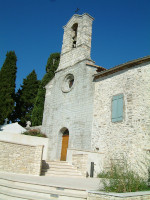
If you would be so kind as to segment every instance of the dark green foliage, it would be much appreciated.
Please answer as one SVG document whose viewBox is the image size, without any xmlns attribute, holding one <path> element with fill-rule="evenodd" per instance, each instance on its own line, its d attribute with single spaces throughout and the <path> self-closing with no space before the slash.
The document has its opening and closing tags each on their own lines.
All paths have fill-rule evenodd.
<svg viewBox="0 0 150 200">
<path fill-rule="evenodd" d="M 16 104 L 14 109 L 10 117 L 10 120 L 13 122 L 15 122 L 18 121 L 16 122 L 20 121 L 21 115 L 22 113 L 20 107 L 21 109 L 22 102 L 20 102 L 20 97 L 22 93 L 22 90 L 20 89 L 19 88 L 15 95 L 15 102 Z"/>
<path fill-rule="evenodd" d="M 9 51 L 11 52 L 7 52 L 5 61 L 1 69 L 0 74 L 0 124 L 3 124 L 5 119 L 6 118 L 10 119 L 10 116 L 14 108 L 15 88 L 15 84 L 17 68 L 16 66 L 17 58 L 14 51 Z"/>
<path fill-rule="evenodd" d="M 19 125 L 20 124 L 23 126 L 25 126 L 27 121 L 31 121 L 31 115 L 33 108 L 33 106 L 35 102 L 35 98 L 37 94 L 39 86 L 39 81 L 37 80 L 37 76 L 34 70 L 26 77 L 27 78 L 23 80 L 23 84 L 16 94 L 16 104 L 15 109 L 13 113 L 12 118 L 11 118 L 13 122 L 15 121 L 19 121 Z"/>
<path fill-rule="evenodd" d="M 46 70 L 47 72 L 43 78 L 39 87 L 37 96 L 35 102 L 32 114 L 31 122 L 32 120 L 32 126 L 37 126 L 42 124 L 43 114 L 44 106 L 45 94 L 46 90 L 45 89 L 45 85 L 51 80 L 52 80 L 58 67 L 60 58 L 60 54 L 58 53 L 55 53 L 51 54 L 47 61 Z"/>
<path fill-rule="evenodd" d="M 43 78 L 40 85 L 38 90 L 37 97 L 36 97 L 34 106 L 31 119 L 32 123 L 32 126 L 36 126 L 41 125 L 43 117 L 44 103 L 45 97 L 45 93 L 46 91 L 44 87 L 45 86 L 44 82 L 46 82 L 47 76 L 49 74 L 46 74 Z"/>
<path fill-rule="evenodd" d="M 129 169 L 128 168 L 128 167 L 125 161 L 124 167 L 118 164 L 112 164 L 112 166 L 111 170 L 107 172 L 108 173 L 103 172 L 98 175 L 99 178 L 104 178 L 100 181 L 102 182 L 104 187 L 104 191 L 109 192 L 115 192 L 119 193 L 130 192 L 142 191 L 146 190 L 150 190 L 150 187 L 148 186 L 148 182 L 142 178 L 137 174 Z"/>
<path fill-rule="evenodd" d="M 33 129 L 28 131 L 27 131 L 21 134 L 27 135 L 41 137 L 45 137 L 46 139 L 47 136 L 39 131 L 40 130 Z"/>
<path fill-rule="evenodd" d="M 59 64 L 60 58 L 60 53 L 53 53 L 53 55 L 52 53 L 48 59 L 46 67 L 46 72 L 53 71 L 51 72 L 55 72 L 57 69 Z"/>
</svg>

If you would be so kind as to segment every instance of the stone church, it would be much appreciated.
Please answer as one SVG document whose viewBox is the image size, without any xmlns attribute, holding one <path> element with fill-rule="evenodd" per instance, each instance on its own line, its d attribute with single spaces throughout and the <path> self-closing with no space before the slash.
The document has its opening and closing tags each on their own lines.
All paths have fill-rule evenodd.
<svg viewBox="0 0 150 200">
<path fill-rule="evenodd" d="M 92 162 L 94 166 L 94 177 L 99 172 L 110 168 L 112 161 L 121 161 L 125 158 L 132 168 L 147 173 L 146 159 L 149 155 L 150 147 L 150 62 L 150 56 L 143 57 L 108 69 L 95 65 L 95 62 L 91 58 L 91 42 L 93 17 L 86 13 L 82 15 L 75 14 L 64 27 L 64 31 L 63 42 L 59 66 L 55 74 L 55 78 L 46 85 L 46 93 L 44 110 L 42 127 L 42 131 L 48 136 L 49 140 L 48 160 L 62 160 L 77 165 L 80 170 L 90 173 L 91 166 Z"/>
</svg>

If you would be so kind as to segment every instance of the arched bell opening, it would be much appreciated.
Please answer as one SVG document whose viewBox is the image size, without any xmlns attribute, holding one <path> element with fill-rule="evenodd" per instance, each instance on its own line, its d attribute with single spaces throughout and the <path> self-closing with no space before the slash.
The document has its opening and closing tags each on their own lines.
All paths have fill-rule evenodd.
<svg viewBox="0 0 150 200">
<path fill-rule="evenodd" d="M 76 48 L 77 42 L 77 33 L 78 25 L 76 22 L 72 27 L 72 48 Z"/>
</svg>

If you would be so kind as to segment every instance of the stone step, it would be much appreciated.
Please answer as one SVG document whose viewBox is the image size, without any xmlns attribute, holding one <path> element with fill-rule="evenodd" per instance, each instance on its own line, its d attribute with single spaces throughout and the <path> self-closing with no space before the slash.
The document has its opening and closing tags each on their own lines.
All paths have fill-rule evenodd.
<svg viewBox="0 0 150 200">
<path fill-rule="evenodd" d="M 51 175 L 55 176 L 53 175 L 58 176 L 69 176 L 70 178 L 70 176 L 83 178 L 83 176 L 80 172 L 76 171 L 62 171 L 64 170 L 60 171 L 53 170 L 49 170 L 45 172 L 42 171 L 42 174 L 49 175 L 50 176 Z"/>
<path fill-rule="evenodd" d="M 49 168 L 53 167 L 58 168 L 66 168 L 71 169 L 69 168 L 76 169 L 78 169 L 76 167 L 66 162 L 67 161 L 64 162 L 60 161 L 62 162 L 58 161 L 48 161 L 50 162 L 46 161 L 46 163 L 42 164 L 42 168 Z"/>
<path fill-rule="evenodd" d="M 65 167 L 69 166 L 67 167 L 71 166 L 74 167 L 74 166 L 65 161 L 46 161 L 46 163 L 50 166 L 67 166 Z"/>
<path fill-rule="evenodd" d="M 80 172 L 76 169 L 78 168 L 62 168 L 58 167 L 60 168 L 55 167 L 51 167 L 47 169 L 46 168 L 42 168 L 42 171 L 46 171 L 44 172 L 49 171 L 59 171 L 57 172 L 62 171 L 67 172 L 67 171 L 71 172 L 75 172 L 73 171 L 78 172 Z"/>
<path fill-rule="evenodd" d="M 55 198 L 59 200 L 85 200 L 87 196 L 86 191 L 84 190 L 68 188 L 52 186 L 41 185 L 39 184 L 28 183 L 16 181 L 5 179 L 0 179 L 0 199 L 6 199 L 15 200 L 22 199 L 27 200 L 25 199 L 32 200 L 46 200 L 55 199 Z"/>
<path fill-rule="evenodd" d="M 20 199 L 25 200 L 29 200 L 29 198 L 28 199 L 24 197 L 25 198 L 21 197 L 17 197 L 17 195 L 11 196 L 8 194 L 4 194 L 0 192 L 0 199 L 3 200 L 22 200 Z M 33 198 L 32 200 L 34 200 Z M 31 200 L 31 197 L 30 199 Z"/>
<path fill-rule="evenodd" d="M 66 161 L 54 160 L 48 160 L 45 162 L 50 163 L 57 163 L 64 164 L 62 163 L 67 164 L 69 163 Z"/>
<path fill-rule="evenodd" d="M 44 175 L 48 176 L 52 176 L 63 177 L 67 176 L 70 177 L 78 178 L 82 178 L 84 177 L 80 174 L 70 173 L 65 173 L 65 174 L 62 172 L 58 173 L 54 171 L 50 172 L 52 171 L 48 172 L 47 171 Z"/>
<path fill-rule="evenodd" d="M 52 177 L 65 177 L 65 175 L 63 174 L 58 174 L 60 175 L 54 174 L 49 174 L 51 173 L 47 174 L 43 173 L 45 174 L 41 174 L 41 176 Z M 77 175 L 71 174 L 73 175 L 68 175 L 68 177 L 77 178 L 77 179 L 80 178 L 84 178 L 82 176 L 78 175 Z"/>
<path fill-rule="evenodd" d="M 50 168 L 55 168 L 53 167 L 57 168 L 61 168 L 62 170 L 62 168 L 67 169 L 77 169 L 75 166 L 67 164 L 68 165 L 60 165 L 48 164 L 48 166 L 44 166 L 41 168 L 45 169 Z"/>
<path fill-rule="evenodd" d="M 77 177 L 84 177 L 81 173 L 81 172 L 76 169 L 78 168 L 74 166 L 65 161 L 46 161 L 42 167 L 42 170 L 41 175 L 50 176 L 58 176 L 62 177 L 64 176 L 75 177 L 79 178 Z"/>
<path fill-rule="evenodd" d="M 31 190 L 30 189 L 34 191 L 34 190 L 37 191 L 41 190 L 45 192 L 55 192 L 60 191 L 69 192 L 76 194 L 85 194 L 85 189 L 73 188 L 64 186 L 62 187 L 63 186 L 59 187 L 61 186 L 56 186 L 52 184 L 52 186 L 50 185 L 39 184 L 35 183 L 23 182 L 5 179 L 0 178 L 0 185 L 7 186 L 13 187 L 12 186 L 12 184 L 14 188 L 23 189 L 27 189 Z"/>
<path fill-rule="evenodd" d="M 73 175 L 74 176 L 78 176 L 83 177 L 83 176 L 80 172 L 76 171 L 62 171 L 50 170 L 44 171 L 46 170 L 42 170 L 41 174 L 50 174 L 48 175 L 54 174 L 58 175 L 69 176 Z"/>
<path fill-rule="evenodd" d="M 11 191 L 11 193 L 5 190 L 5 192 L 0 186 L 0 199 L 3 200 L 51 200 L 55 199 L 60 200 L 86 200 L 87 198 L 69 196 L 63 195 L 51 194 L 49 195 L 48 193 L 47 197 L 43 194 L 39 195 L 39 193 L 37 194 L 38 193 L 32 194 L 34 193 L 30 194 L 25 194 L 25 192 L 22 193 L 24 194 L 18 194 L 18 192 Z"/>
</svg>

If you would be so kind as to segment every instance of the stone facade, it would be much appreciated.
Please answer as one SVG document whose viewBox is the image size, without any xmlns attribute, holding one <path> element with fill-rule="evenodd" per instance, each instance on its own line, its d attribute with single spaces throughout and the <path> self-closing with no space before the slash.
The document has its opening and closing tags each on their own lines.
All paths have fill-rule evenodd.
<svg viewBox="0 0 150 200">
<path fill-rule="evenodd" d="M 109 193 L 97 192 L 88 192 L 88 196 L 87 200 L 150 200 L 150 193 L 148 192 L 143 192 L 127 193 L 120 193 L 122 194 L 116 193 L 117 194 L 113 193 Z"/>
<path fill-rule="evenodd" d="M 109 160 L 112 159 L 129 159 L 130 166 L 133 166 L 139 171 L 141 167 L 144 171 L 143 161 L 145 163 L 143 159 L 147 157 L 145 149 L 149 149 L 150 136 L 149 138 L 150 130 L 150 61 L 142 64 L 135 66 L 129 69 L 128 68 L 116 73 L 103 77 L 96 79 L 95 83 L 94 106 L 92 136 L 91 140 L 92 142 L 92 150 L 94 150 L 98 147 L 100 152 L 105 152 Z M 123 121 L 119 122 L 112 122 L 111 117 L 112 113 L 112 97 L 118 94 L 123 94 L 124 107 L 123 110 Z"/>
<path fill-rule="evenodd" d="M 74 15 L 64 28 L 64 35 L 60 63 L 54 79 L 46 85 L 46 94 L 42 128 L 42 132 L 48 136 L 49 140 L 49 144 L 48 159 L 53 160 L 61 160 L 62 136 L 67 129 L 69 136 L 67 159 L 70 163 L 73 160 L 74 154 L 80 154 L 76 152 L 82 151 L 82 154 L 88 154 L 87 171 L 90 172 L 90 162 L 94 162 L 96 171 L 95 174 L 105 169 L 110 168 L 112 160 L 115 161 L 126 159 L 130 162 L 130 166 L 139 172 L 141 168 L 143 174 L 147 173 L 146 161 L 149 157 L 148 150 L 150 150 L 149 142 L 150 140 L 150 56 L 144 58 L 129 62 L 108 70 L 95 65 L 90 56 L 91 48 L 91 44 L 92 24 L 93 18 L 87 14 L 81 15 Z M 123 98 L 123 120 L 116 122 L 112 122 L 112 100 L 114 96 L 120 94 Z"/>
<path fill-rule="evenodd" d="M 0 152 L 3 152 L 1 153 L 0 164 L 0 171 L 6 172 L 17 173 L 25 174 L 40 175 L 41 169 L 41 162 L 42 156 L 43 146 L 32 146 L 20 144 L 12 143 L 8 142 L 0 141 Z"/>
<path fill-rule="evenodd" d="M 50 140 L 49 151 L 49 159 L 53 160 L 56 159 L 60 160 L 61 148 L 62 138 L 62 134 L 61 130 L 65 127 L 69 130 L 69 148 L 82 149 L 87 150 L 91 150 L 91 135 L 92 127 L 93 105 L 93 100 L 94 84 L 92 81 L 95 69 L 85 66 L 86 61 L 82 62 L 77 64 L 69 68 L 67 68 L 60 72 L 56 73 L 55 77 L 53 81 L 53 88 L 49 83 L 46 87 L 46 94 L 44 114 L 43 122 L 42 127 L 42 132 L 47 134 Z M 62 86 L 64 78 L 68 74 L 73 74 L 74 78 L 74 82 L 72 90 L 69 92 L 62 92 Z"/>
<path fill-rule="evenodd" d="M 93 76 L 96 70 L 96 69 L 86 65 L 87 62 L 94 63 L 90 59 L 91 40 L 92 20 L 94 19 L 87 14 L 81 15 L 74 15 L 65 27 L 64 37 L 60 62 L 57 72 L 54 79 L 46 86 L 46 93 L 44 113 L 43 117 L 42 132 L 47 134 L 50 140 L 49 151 L 49 160 L 60 160 L 61 151 L 62 135 L 62 130 L 66 127 L 69 131 L 69 148 L 89 150 L 91 149 L 91 136 L 92 126 L 93 104 L 94 89 Z M 72 42 L 71 33 L 73 24 L 78 24 L 78 28 L 76 48 L 72 48 Z M 73 86 L 67 90 L 67 85 L 66 76 L 70 74 L 73 78 Z M 89 49 L 87 54 L 87 48 Z"/>
</svg>

